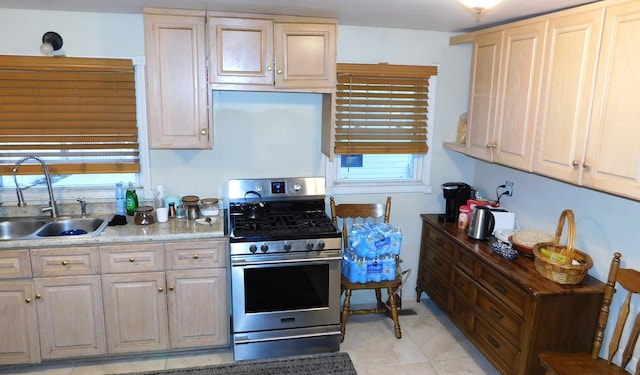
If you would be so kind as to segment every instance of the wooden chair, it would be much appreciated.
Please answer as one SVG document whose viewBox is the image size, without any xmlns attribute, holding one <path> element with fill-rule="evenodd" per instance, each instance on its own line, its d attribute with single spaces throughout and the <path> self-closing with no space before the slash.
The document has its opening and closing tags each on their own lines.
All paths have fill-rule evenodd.
<svg viewBox="0 0 640 375">
<path fill-rule="evenodd" d="M 398 319 L 398 308 L 396 304 L 395 291 L 400 288 L 401 282 L 401 276 L 397 271 L 395 280 L 389 281 L 358 283 L 352 283 L 343 275 L 341 278 L 341 293 L 345 293 L 345 299 L 342 307 L 341 316 L 341 331 L 340 342 L 344 340 L 347 321 L 350 315 L 357 314 L 374 314 L 384 313 L 390 316 L 393 320 L 395 333 L 396 338 L 401 339 L 401 331 Z M 342 222 L 341 225 L 343 236 L 343 248 L 347 250 L 349 245 L 348 234 L 350 225 L 359 220 L 363 221 L 370 220 L 376 221 L 382 218 L 384 223 L 389 223 L 391 204 L 391 197 L 387 197 L 385 205 L 379 204 L 342 204 L 336 205 L 334 198 L 330 197 L 330 203 L 332 219 L 335 225 L 339 227 L 339 218 Z M 351 295 L 353 290 L 365 290 L 363 289 L 375 290 L 377 303 L 375 309 L 364 309 L 352 310 L 350 304 Z M 389 296 L 388 305 L 381 301 L 381 289 L 386 289 Z"/>
<path fill-rule="evenodd" d="M 640 272 L 636 270 L 620 268 L 621 253 L 616 252 L 612 260 L 604 296 L 598 320 L 591 353 L 573 353 L 541 352 L 539 356 L 540 362 L 547 374 L 561 375 L 572 374 L 586 375 L 591 374 L 605 375 L 610 374 L 629 374 L 625 369 L 631 358 L 640 332 L 640 315 L 636 315 L 631 321 L 632 325 L 627 327 L 628 335 L 623 336 L 623 332 L 630 310 L 631 296 L 640 294 Z M 609 351 L 607 359 L 598 358 L 603 340 L 605 328 L 607 324 L 612 298 L 615 291 L 616 283 L 627 291 L 625 299 L 621 307 L 609 347 Z M 612 360 L 620 348 L 620 343 L 627 341 L 622 352 L 621 365 L 614 364 Z M 639 375 L 640 367 L 639 361 L 634 373 Z"/>
</svg>

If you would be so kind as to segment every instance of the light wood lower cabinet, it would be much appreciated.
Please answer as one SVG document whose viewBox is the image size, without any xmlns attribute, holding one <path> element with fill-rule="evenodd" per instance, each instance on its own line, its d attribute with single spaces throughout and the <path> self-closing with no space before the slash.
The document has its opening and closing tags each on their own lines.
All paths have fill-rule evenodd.
<svg viewBox="0 0 640 375">
<path fill-rule="evenodd" d="M 0 365 L 39 363 L 41 359 L 40 354 L 38 332 L 38 323 L 36 305 L 34 299 L 33 281 L 6 281 L 0 280 L 0 310 L 2 318 L 0 320 Z M 5 259 L 1 253 L 0 262 Z"/>
<path fill-rule="evenodd" d="M 434 303 L 442 310 L 502 374 L 544 374 L 538 360 L 538 352 L 545 350 L 569 352 L 589 351 L 604 290 L 604 284 L 588 276 L 581 284 L 573 286 L 560 285 L 543 278 L 535 269 L 532 259 L 521 257 L 512 261 L 503 258 L 491 250 L 488 242 L 469 239 L 465 231 L 458 229 L 456 224 L 439 222 L 436 215 L 422 215 L 423 225 L 418 274 L 416 290 L 419 302 L 423 291 L 427 293 Z"/>
</svg>

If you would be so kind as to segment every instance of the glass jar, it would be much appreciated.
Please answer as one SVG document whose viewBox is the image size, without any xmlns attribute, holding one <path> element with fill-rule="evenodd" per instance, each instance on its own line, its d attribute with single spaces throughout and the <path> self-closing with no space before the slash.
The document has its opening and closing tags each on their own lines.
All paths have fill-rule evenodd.
<svg viewBox="0 0 640 375">
<path fill-rule="evenodd" d="M 469 206 L 465 205 L 463 205 L 459 207 L 458 223 L 458 228 L 461 229 L 467 229 L 469 225 L 470 217 L 471 210 Z"/>
<path fill-rule="evenodd" d="M 155 222 L 154 214 L 153 216 L 154 208 L 151 206 L 140 206 L 135 210 L 134 217 L 134 221 L 136 225 L 149 225 Z"/>
<path fill-rule="evenodd" d="M 200 211 L 200 215 L 207 217 L 211 217 L 219 215 L 220 211 L 219 204 L 219 198 L 204 198 L 201 200 Z"/>
</svg>

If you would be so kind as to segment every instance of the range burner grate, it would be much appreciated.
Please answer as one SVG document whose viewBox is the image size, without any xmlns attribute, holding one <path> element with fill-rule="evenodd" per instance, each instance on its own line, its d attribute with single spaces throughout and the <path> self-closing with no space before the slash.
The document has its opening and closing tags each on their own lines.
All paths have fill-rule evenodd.
<svg viewBox="0 0 640 375">
<path fill-rule="evenodd" d="M 242 217 L 233 217 L 233 234 L 237 237 L 275 236 L 303 234 L 314 234 L 335 233 L 337 230 L 330 218 L 321 212 L 301 212 L 297 213 L 288 213 L 268 214 L 259 220 L 253 220 Z"/>
</svg>

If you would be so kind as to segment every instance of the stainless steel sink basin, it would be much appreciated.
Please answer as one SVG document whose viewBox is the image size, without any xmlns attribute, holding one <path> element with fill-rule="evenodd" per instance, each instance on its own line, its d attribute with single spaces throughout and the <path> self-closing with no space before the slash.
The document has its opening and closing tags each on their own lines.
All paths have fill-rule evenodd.
<svg viewBox="0 0 640 375">
<path fill-rule="evenodd" d="M 75 235 L 98 235 L 104 228 L 108 224 L 106 220 L 99 218 L 70 218 L 68 219 L 56 220 L 49 223 L 36 232 L 37 237 L 53 237 Z"/>
<path fill-rule="evenodd" d="M 27 236 L 33 233 L 46 224 L 46 221 L 37 219 L 23 218 L 25 219 L 19 219 L 0 221 L 0 240 L 9 240 L 16 239 Z"/>
</svg>

